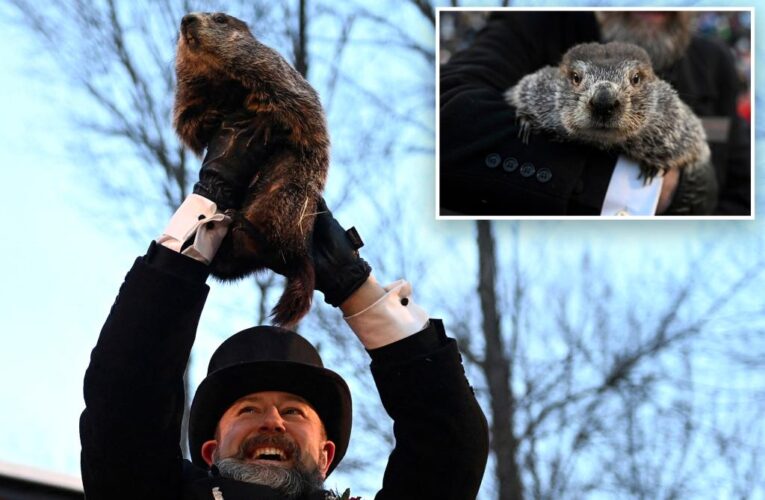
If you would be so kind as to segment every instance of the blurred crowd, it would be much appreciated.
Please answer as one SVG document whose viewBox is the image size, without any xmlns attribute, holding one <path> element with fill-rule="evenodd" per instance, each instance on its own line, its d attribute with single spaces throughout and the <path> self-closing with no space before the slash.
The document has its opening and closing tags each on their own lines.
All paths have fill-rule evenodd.
<svg viewBox="0 0 765 500">
<path fill-rule="evenodd" d="M 741 84 L 737 110 L 740 117 L 751 123 L 751 101 L 750 96 L 751 74 L 751 17 L 749 12 L 704 12 L 699 14 L 697 21 L 697 31 L 702 36 L 719 39 L 729 47 L 734 57 L 739 80 Z"/>
</svg>

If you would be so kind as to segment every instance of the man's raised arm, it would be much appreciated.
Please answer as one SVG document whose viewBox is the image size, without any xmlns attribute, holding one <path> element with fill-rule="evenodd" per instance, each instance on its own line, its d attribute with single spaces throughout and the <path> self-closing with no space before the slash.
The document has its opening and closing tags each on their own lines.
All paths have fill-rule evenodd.
<svg viewBox="0 0 765 500">
<path fill-rule="evenodd" d="M 317 271 L 317 286 L 330 304 L 341 308 L 349 325 L 367 349 L 372 359 L 371 367 L 384 407 L 394 422 L 395 448 L 389 458 L 378 499 L 429 498 L 464 500 L 477 496 L 488 454 L 488 429 L 485 417 L 466 378 L 455 340 L 446 337 L 441 320 L 429 320 L 426 312 L 412 300 L 412 287 L 403 279 L 383 288 L 370 274 L 371 269 L 356 253 L 362 242 L 354 230 L 345 231 L 326 209 L 317 217 L 314 238 L 314 259 Z"/>
<path fill-rule="evenodd" d="M 181 495 L 183 458 L 179 447 L 184 400 L 183 377 L 199 320 L 209 289 L 205 282 L 209 272 L 208 265 L 226 233 L 228 222 L 221 211 L 238 206 L 259 162 L 252 157 L 221 159 L 219 155 L 207 155 L 200 171 L 200 181 L 173 217 L 161 237 L 151 244 L 146 255 L 137 259 L 125 278 L 94 348 L 84 382 L 85 409 L 79 422 L 82 447 L 81 466 L 85 492 L 89 500 L 155 498 L 172 499 Z M 229 137 L 237 131 L 229 128 L 221 131 L 211 143 L 210 150 L 247 138 Z M 266 151 L 252 148 L 254 156 L 267 155 Z"/>
</svg>

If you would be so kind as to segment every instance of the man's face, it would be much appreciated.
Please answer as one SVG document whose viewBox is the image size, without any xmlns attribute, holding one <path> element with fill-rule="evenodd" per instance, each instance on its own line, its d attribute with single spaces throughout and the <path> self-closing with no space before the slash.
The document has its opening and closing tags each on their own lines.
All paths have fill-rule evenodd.
<svg viewBox="0 0 765 500">
<path fill-rule="evenodd" d="M 688 11 L 660 11 L 654 12 L 644 11 L 628 12 L 606 11 L 596 13 L 602 32 L 603 41 L 618 41 L 632 43 L 640 46 L 648 52 L 652 60 L 653 67 L 657 71 L 668 67 L 683 56 L 691 40 L 693 13 Z"/>
<path fill-rule="evenodd" d="M 301 397 L 286 392 L 270 391 L 250 394 L 232 404 L 220 419 L 215 440 L 209 440 L 202 445 L 202 457 L 210 465 L 219 460 L 231 457 L 255 466 L 274 467 L 289 469 L 315 470 L 324 478 L 335 454 L 335 443 L 326 439 L 324 428 L 319 416 L 310 404 Z"/>
</svg>

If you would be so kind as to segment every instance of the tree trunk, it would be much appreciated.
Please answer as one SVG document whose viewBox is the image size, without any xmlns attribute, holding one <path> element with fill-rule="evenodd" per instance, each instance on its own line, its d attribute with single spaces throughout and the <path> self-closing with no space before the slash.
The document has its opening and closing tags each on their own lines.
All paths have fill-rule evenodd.
<svg viewBox="0 0 765 500">
<path fill-rule="evenodd" d="M 307 29 L 306 8 L 307 0 L 299 0 L 299 13 L 298 20 L 299 23 L 296 40 L 294 48 L 295 56 L 295 68 L 300 74 L 307 78 L 308 68 L 307 43 Z"/>
<path fill-rule="evenodd" d="M 495 247 L 490 221 L 478 221 L 479 282 L 478 286 L 482 315 L 482 328 L 486 345 L 486 356 L 482 365 L 486 378 L 490 394 L 492 418 L 491 423 L 491 447 L 496 459 L 495 471 L 499 500 L 518 500 L 523 498 L 523 489 L 518 465 L 516 461 L 518 442 L 514 434 L 513 416 L 514 408 L 514 397 L 511 391 L 511 367 L 502 338 L 500 326 L 500 315 L 497 308 L 496 291 L 496 268 Z"/>
</svg>

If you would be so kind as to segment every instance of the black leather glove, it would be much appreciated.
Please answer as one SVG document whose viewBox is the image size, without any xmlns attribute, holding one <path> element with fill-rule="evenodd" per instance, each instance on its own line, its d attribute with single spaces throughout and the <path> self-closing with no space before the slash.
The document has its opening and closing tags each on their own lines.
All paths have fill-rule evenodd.
<svg viewBox="0 0 765 500">
<path fill-rule="evenodd" d="M 215 202 L 221 211 L 240 208 L 249 187 L 262 165 L 271 153 L 271 145 L 275 143 L 269 136 L 268 131 L 264 134 L 253 114 L 237 113 L 225 117 L 219 128 L 210 141 L 199 174 L 199 181 L 194 185 L 193 192 Z"/>
<path fill-rule="evenodd" d="M 713 213 L 718 201 L 718 185 L 714 165 L 709 161 L 703 164 L 695 165 L 691 169 L 685 168 L 681 170 L 677 188 L 673 196 L 672 201 L 663 215 L 708 215 Z"/>
<path fill-rule="evenodd" d="M 312 243 L 312 255 L 315 267 L 316 281 L 316 289 L 324 293 L 325 301 L 336 308 L 342 303 L 365 282 L 371 272 L 371 268 L 367 262 L 359 256 L 358 249 L 363 246 L 363 242 L 353 226 L 346 231 L 333 216 L 322 197 L 317 205 L 317 215 L 315 220 Z"/>
</svg>

